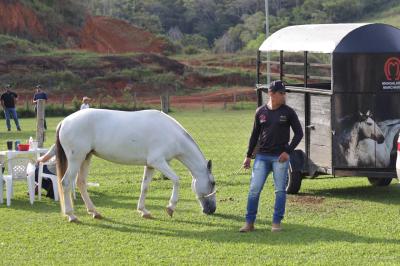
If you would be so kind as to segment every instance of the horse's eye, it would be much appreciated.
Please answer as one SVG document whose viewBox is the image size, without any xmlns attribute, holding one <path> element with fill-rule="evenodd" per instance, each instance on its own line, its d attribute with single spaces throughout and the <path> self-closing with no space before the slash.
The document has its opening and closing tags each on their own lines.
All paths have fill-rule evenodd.
<svg viewBox="0 0 400 266">
<path fill-rule="evenodd" d="M 370 122 L 366 122 L 367 125 L 372 126 L 372 123 Z"/>
</svg>

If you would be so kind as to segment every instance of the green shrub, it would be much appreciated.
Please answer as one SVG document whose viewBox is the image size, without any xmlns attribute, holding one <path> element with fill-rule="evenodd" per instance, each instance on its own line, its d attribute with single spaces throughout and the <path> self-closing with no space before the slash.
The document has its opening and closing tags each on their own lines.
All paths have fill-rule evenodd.
<svg viewBox="0 0 400 266">
<path fill-rule="evenodd" d="M 195 47 L 191 45 L 188 46 L 183 48 L 183 51 L 184 53 L 189 55 L 196 54 L 200 53 L 200 50 Z"/>
<path fill-rule="evenodd" d="M 79 110 L 81 105 L 81 101 L 76 97 L 78 96 L 74 96 L 74 98 L 72 100 L 73 109 L 75 110 Z"/>
<path fill-rule="evenodd" d="M 0 54 L 7 56 L 9 56 L 13 54 L 17 55 L 22 54 L 26 54 L 42 52 L 47 52 L 51 51 L 52 48 L 42 43 L 34 43 L 27 40 L 16 37 L 5 35 L 0 35 Z"/>
</svg>

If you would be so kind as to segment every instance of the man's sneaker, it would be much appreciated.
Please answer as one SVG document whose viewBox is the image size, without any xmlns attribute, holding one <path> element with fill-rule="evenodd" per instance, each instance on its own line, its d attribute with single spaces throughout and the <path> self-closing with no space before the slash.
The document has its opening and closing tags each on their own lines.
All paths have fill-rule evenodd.
<svg viewBox="0 0 400 266">
<path fill-rule="evenodd" d="M 254 223 L 247 223 L 241 228 L 240 228 L 239 232 L 246 233 L 246 232 L 250 232 L 255 230 Z"/>
<path fill-rule="evenodd" d="M 19 131 L 21 131 L 21 128 L 19 127 L 16 129 Z"/>
<path fill-rule="evenodd" d="M 10 127 L 9 129 L 8 127 L 8 131 L 11 131 Z"/>
<path fill-rule="evenodd" d="M 282 231 L 282 229 L 281 224 L 277 224 L 273 223 L 272 225 L 271 232 L 278 232 Z"/>
</svg>

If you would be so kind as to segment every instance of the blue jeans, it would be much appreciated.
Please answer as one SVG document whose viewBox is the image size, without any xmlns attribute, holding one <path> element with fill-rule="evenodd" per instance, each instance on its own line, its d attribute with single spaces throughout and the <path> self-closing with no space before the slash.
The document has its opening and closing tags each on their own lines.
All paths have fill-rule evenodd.
<svg viewBox="0 0 400 266">
<path fill-rule="evenodd" d="M 262 190 L 267 178 L 272 170 L 273 174 L 275 191 L 275 202 L 273 218 L 273 223 L 279 224 L 284 217 L 286 200 L 286 187 L 288 175 L 289 160 L 281 163 L 277 160 L 279 156 L 273 155 L 269 155 L 257 154 L 254 162 L 250 184 L 250 188 L 248 198 L 246 220 L 247 223 L 255 223 L 258 207 L 260 194 Z"/>
<path fill-rule="evenodd" d="M 5 108 L 4 112 L 5 114 L 7 129 L 9 130 L 11 129 L 10 118 L 10 114 L 11 114 L 13 118 L 17 128 L 18 129 L 20 128 L 18 118 L 17 113 L 15 108 Z"/>
</svg>

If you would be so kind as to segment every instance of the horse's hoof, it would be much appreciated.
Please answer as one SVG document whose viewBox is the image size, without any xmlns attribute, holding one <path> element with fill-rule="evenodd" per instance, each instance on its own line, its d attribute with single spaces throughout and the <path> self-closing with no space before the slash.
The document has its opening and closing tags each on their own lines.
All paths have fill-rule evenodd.
<svg viewBox="0 0 400 266">
<path fill-rule="evenodd" d="M 68 222 L 73 223 L 78 223 L 79 221 L 77 217 L 75 216 L 68 216 Z"/>
<path fill-rule="evenodd" d="M 143 212 L 142 217 L 142 218 L 149 219 L 153 219 L 154 218 L 150 213 L 146 213 L 144 214 Z"/>
<path fill-rule="evenodd" d="M 172 208 L 167 207 L 166 210 L 167 214 L 172 218 L 174 211 L 175 210 L 170 209 Z"/>
<path fill-rule="evenodd" d="M 92 216 L 94 219 L 102 219 L 103 217 L 101 214 L 96 212 L 97 213 L 93 213 Z"/>
</svg>

